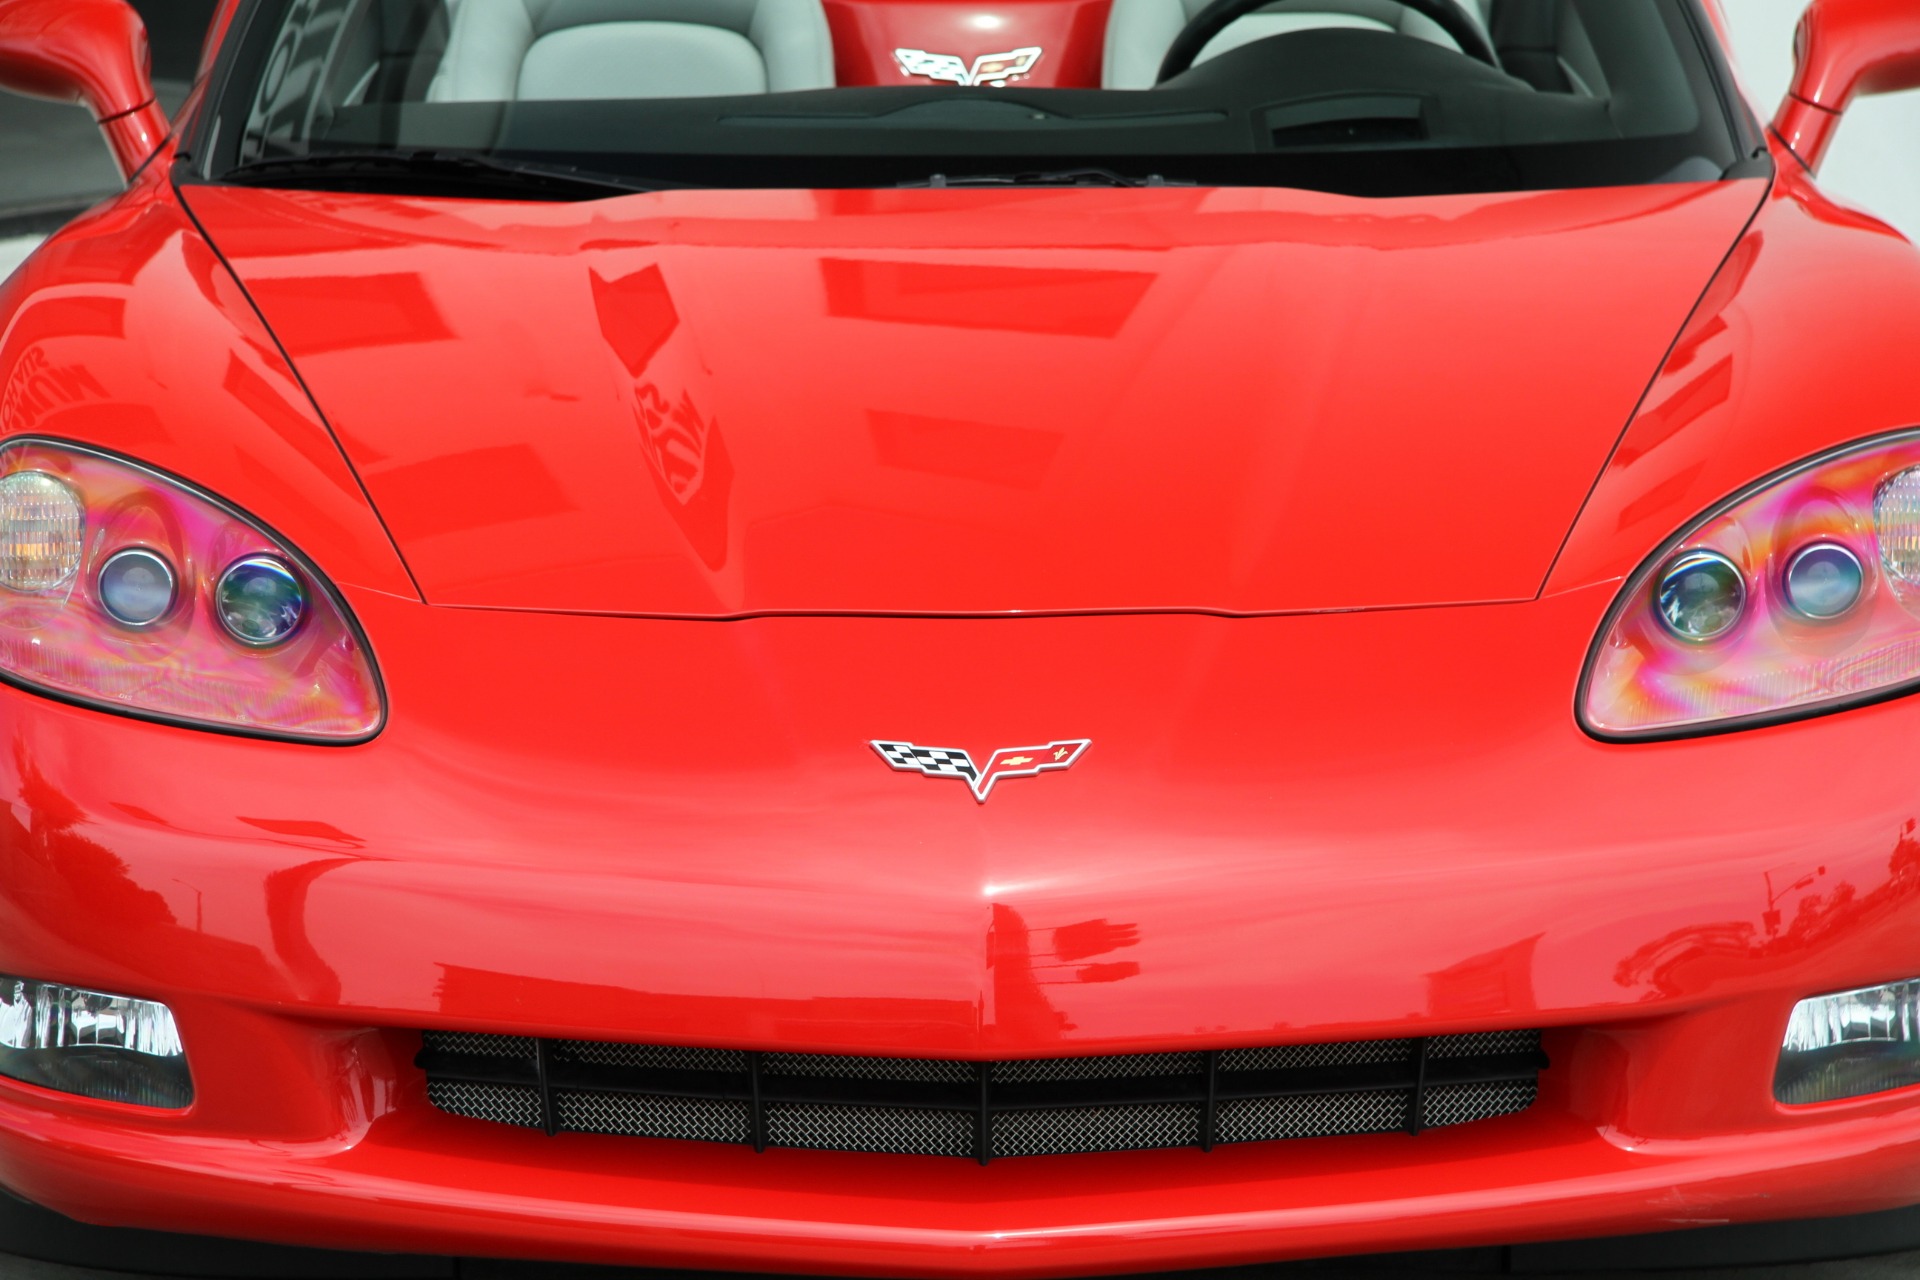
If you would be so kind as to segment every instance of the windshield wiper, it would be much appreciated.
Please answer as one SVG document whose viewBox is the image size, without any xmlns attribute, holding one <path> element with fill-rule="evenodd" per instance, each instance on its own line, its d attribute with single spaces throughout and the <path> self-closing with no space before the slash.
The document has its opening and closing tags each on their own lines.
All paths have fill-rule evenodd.
<svg viewBox="0 0 1920 1280">
<path fill-rule="evenodd" d="M 928 180 L 901 184 L 903 188 L 1000 187 L 1108 186 L 1113 187 L 1155 187 L 1192 184 L 1153 174 L 1142 177 L 1133 177 L 1106 168 L 1082 167 L 1066 170 L 977 175 L 973 174 L 957 175 L 935 174 Z"/>
<path fill-rule="evenodd" d="M 430 150 L 407 151 L 330 152 L 249 162 L 224 173 L 220 181 L 249 186 L 281 186 L 330 191 L 390 191 L 397 188 L 418 195 L 508 195 L 515 198 L 571 201 L 658 190 L 658 185 L 565 166 L 506 160 Z"/>
</svg>

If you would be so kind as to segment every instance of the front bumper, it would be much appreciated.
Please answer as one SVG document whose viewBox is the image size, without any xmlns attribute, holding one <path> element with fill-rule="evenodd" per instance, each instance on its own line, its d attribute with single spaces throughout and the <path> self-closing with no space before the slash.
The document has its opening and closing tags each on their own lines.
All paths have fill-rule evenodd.
<svg viewBox="0 0 1920 1280">
<path fill-rule="evenodd" d="M 679 623 L 444 610 L 353 592 L 393 693 L 391 729 L 358 749 L 299 748 L 140 725 L 0 690 L 10 747 L 0 767 L 0 970 L 166 1001 L 178 1015 L 198 1090 L 192 1110 L 152 1114 L 0 1084 L 0 1185 L 88 1222 L 371 1250 L 881 1275 L 1068 1275 L 1527 1241 L 1879 1210 L 1920 1202 L 1920 1110 L 1912 1091 L 1794 1111 L 1772 1102 L 1770 1077 L 1788 1010 L 1803 995 L 1920 975 L 1919 703 L 1901 701 L 1793 726 L 1685 743 L 1609 746 L 1582 736 L 1571 713 L 1579 657 L 1608 602 L 1604 587 L 1524 605 L 1305 618 L 807 619 Z M 1544 1026 L 1552 1062 L 1532 1111 L 1451 1131 L 993 1164 L 520 1132 L 437 1113 L 411 1060 L 427 1028 L 825 1053 L 1004 1059 L 1430 1035 Z M 1095 745 L 1070 773 L 1007 782 L 982 806 L 958 782 L 894 774 L 865 747 L 877 736 L 971 747 L 1087 736 Z"/>
</svg>

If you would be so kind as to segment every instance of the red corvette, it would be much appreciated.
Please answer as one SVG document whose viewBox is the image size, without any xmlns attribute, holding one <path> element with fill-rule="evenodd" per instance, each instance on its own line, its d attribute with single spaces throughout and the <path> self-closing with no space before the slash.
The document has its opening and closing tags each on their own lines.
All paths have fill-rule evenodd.
<svg viewBox="0 0 1920 1280">
<path fill-rule="evenodd" d="M 1884 224 L 1824 197 L 1810 176 L 1853 97 L 1920 85 L 1920 10 L 1902 0 L 1817 0 L 1803 25 L 1794 93 L 1768 129 L 1735 81 L 1712 0 L 226 0 L 192 99 L 171 124 L 154 107 L 140 23 L 119 0 L 0 0 L 0 84 L 92 107 L 130 184 L 45 245 L 0 294 L 0 1187 L 82 1223 L 392 1252 L 890 1276 L 1069 1276 L 1372 1251 L 1492 1245 L 1889 1211 L 1920 1203 L 1920 634 L 1920 253 Z"/>
</svg>

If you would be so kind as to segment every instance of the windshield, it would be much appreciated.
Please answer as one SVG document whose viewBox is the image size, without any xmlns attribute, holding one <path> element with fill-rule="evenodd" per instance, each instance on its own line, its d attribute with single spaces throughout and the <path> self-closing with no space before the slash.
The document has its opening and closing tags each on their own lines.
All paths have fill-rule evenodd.
<svg viewBox="0 0 1920 1280">
<path fill-rule="evenodd" d="M 1694 0 L 734 0 L 256 0 L 223 58 L 217 107 L 199 133 L 203 175 L 278 185 L 385 190 L 524 182 L 528 198 L 587 198 L 610 189 L 1112 183 L 1286 186 L 1377 196 L 1649 184 L 1720 179 L 1753 151 Z"/>
</svg>

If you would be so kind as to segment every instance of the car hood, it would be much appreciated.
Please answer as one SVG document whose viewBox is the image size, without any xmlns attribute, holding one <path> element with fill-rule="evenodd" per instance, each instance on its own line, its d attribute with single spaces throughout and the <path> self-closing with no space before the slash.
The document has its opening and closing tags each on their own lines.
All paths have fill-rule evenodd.
<svg viewBox="0 0 1920 1280">
<path fill-rule="evenodd" d="M 1761 181 L 1621 189 L 1369 201 L 1301 191 L 1180 189 L 677 192 L 556 205 L 186 187 L 184 198 L 249 291 L 328 419 L 432 604 L 693 617 L 822 612 L 960 614 L 1107 610 L 1316 611 L 1529 599 L 1536 596 L 1576 514 L 1678 330 L 1764 194 Z"/>
</svg>

